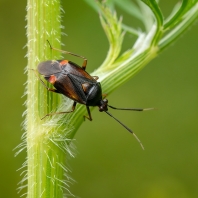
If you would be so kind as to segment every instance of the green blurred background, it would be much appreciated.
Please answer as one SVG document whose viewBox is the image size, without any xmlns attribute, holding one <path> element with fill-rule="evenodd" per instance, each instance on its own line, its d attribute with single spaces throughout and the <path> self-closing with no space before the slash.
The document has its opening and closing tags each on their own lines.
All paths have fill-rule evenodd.
<svg viewBox="0 0 198 198">
<path fill-rule="evenodd" d="M 198 27 L 196 23 L 176 42 L 145 67 L 142 71 L 127 83 L 108 96 L 111 105 L 121 107 L 154 107 L 158 110 L 146 112 L 126 112 L 110 111 L 121 120 L 135 132 L 144 144 L 146 151 L 142 151 L 140 146 L 130 134 L 104 113 L 99 113 L 96 107 L 92 114 L 93 122 L 85 121 L 75 137 L 76 153 L 76 158 L 70 160 L 71 177 L 77 181 L 71 187 L 71 192 L 77 196 L 84 198 L 132 198 L 193 198 L 198 197 L 198 90 Z M 24 151 L 15 158 L 13 149 L 21 142 L 20 138 L 23 132 L 21 126 L 23 119 L 22 114 L 25 110 L 24 103 L 25 97 L 21 98 L 24 92 L 24 85 L 26 78 L 23 72 L 27 62 L 25 56 L 27 49 L 22 49 L 26 43 L 25 16 L 26 1 L 17 1 L 13 5 L 13 1 L 0 0 L 0 55 L 1 67 L 0 76 L 1 82 L 0 113 L 0 153 L 1 157 L 0 170 L 0 197 L 4 198 L 21 197 L 16 191 L 17 183 L 22 179 L 20 175 L 21 171 L 17 171 L 25 160 L 26 152 Z M 68 35 L 63 37 L 64 49 L 80 54 L 88 58 L 88 72 L 92 71 L 98 67 L 104 59 L 108 49 L 108 43 L 99 22 L 98 14 L 83 1 L 63 0 L 62 4 L 65 11 L 63 18 L 64 32 Z M 162 9 L 166 16 L 171 10 L 172 6 L 176 1 L 161 1 Z M 136 21 L 118 9 L 118 13 L 124 15 L 124 21 L 128 24 L 138 26 Z M 134 40 L 133 36 L 126 36 L 125 47 L 129 47 Z"/>
</svg>

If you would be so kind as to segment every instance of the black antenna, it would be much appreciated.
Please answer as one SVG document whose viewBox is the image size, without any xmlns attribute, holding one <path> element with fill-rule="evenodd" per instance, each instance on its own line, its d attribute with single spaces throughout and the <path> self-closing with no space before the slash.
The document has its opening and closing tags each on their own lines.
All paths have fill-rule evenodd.
<svg viewBox="0 0 198 198">
<path fill-rule="evenodd" d="M 125 110 L 138 111 L 143 111 L 152 110 L 155 108 L 120 108 L 114 107 L 110 105 L 106 105 L 109 107 L 116 110 Z"/>
<path fill-rule="evenodd" d="M 130 129 L 116 118 L 111 114 L 107 111 L 104 112 L 106 113 L 110 116 L 120 124 L 131 133 L 133 134 L 133 135 L 140 144 L 140 145 L 144 151 L 144 147 L 140 140 L 132 130 Z M 125 110 L 133 110 L 131 109 L 122 109 L 116 108 L 114 109 Z M 112 108 L 112 106 L 109 106 L 108 104 L 108 106 Z"/>
</svg>

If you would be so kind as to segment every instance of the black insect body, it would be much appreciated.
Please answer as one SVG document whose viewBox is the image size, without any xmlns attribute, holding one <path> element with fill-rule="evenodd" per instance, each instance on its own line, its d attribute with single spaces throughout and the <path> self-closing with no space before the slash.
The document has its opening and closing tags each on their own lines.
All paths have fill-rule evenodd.
<svg viewBox="0 0 198 198">
<path fill-rule="evenodd" d="M 50 91 L 57 93 L 62 94 L 74 101 L 73 105 L 71 110 L 66 112 L 57 112 L 48 114 L 44 117 L 56 114 L 69 113 L 74 111 L 77 103 L 85 105 L 87 109 L 88 116 L 83 116 L 91 121 L 92 119 L 90 111 L 89 106 L 98 106 L 100 112 L 104 112 L 103 111 L 113 118 L 118 122 L 131 133 L 132 133 L 140 144 L 143 149 L 144 148 L 141 142 L 138 138 L 133 132 L 132 130 L 122 123 L 108 112 L 108 107 L 118 110 L 126 110 L 139 111 L 150 110 L 151 108 L 144 109 L 140 108 L 118 108 L 108 105 L 108 100 L 103 98 L 101 83 L 97 82 L 98 76 L 91 76 L 85 71 L 87 63 L 87 59 L 81 56 L 74 54 L 70 52 L 60 50 L 52 47 L 48 41 L 51 49 L 55 50 L 78 57 L 84 59 L 82 67 L 78 66 L 77 64 L 67 60 L 50 60 L 40 63 L 37 68 L 39 73 L 44 76 L 45 79 L 53 85 L 55 89 L 48 88 L 38 74 L 38 76 L 43 85 Z"/>
<path fill-rule="evenodd" d="M 98 106 L 100 102 L 102 99 L 102 92 L 100 83 L 96 81 L 96 79 L 88 74 L 88 73 L 76 64 L 70 61 L 64 60 L 52 60 L 54 61 L 49 61 L 43 62 L 38 65 L 38 70 L 41 75 L 44 75 L 44 78 L 52 84 L 56 88 L 55 92 L 60 93 L 68 97 L 78 103 L 83 104 L 89 106 Z"/>
</svg>

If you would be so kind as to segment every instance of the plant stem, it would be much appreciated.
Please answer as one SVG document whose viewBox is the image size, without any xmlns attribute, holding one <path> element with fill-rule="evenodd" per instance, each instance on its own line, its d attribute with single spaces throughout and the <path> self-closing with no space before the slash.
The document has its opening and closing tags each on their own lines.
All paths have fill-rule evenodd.
<svg viewBox="0 0 198 198">
<path fill-rule="evenodd" d="M 28 73 L 27 96 L 27 113 L 25 125 L 27 131 L 26 136 L 27 140 L 27 160 L 28 172 L 27 176 L 28 182 L 28 187 L 27 198 L 49 197 L 63 197 L 63 191 L 61 187 L 66 189 L 67 185 L 63 179 L 64 173 L 66 169 L 64 164 L 66 159 L 65 150 L 56 144 L 54 140 L 55 134 L 61 134 L 61 129 L 57 131 L 57 126 L 51 124 L 51 126 L 43 124 L 47 122 L 40 119 L 50 112 L 55 110 L 61 101 L 60 95 L 48 92 L 38 79 L 34 71 L 29 69 L 36 69 L 39 62 L 47 60 L 60 58 L 60 52 L 52 51 L 46 41 L 48 39 L 52 45 L 60 48 L 61 32 L 60 0 L 42 0 L 38 1 L 34 0 L 28 0 L 27 9 L 27 30 L 28 44 L 27 42 L 28 50 Z"/>
</svg>

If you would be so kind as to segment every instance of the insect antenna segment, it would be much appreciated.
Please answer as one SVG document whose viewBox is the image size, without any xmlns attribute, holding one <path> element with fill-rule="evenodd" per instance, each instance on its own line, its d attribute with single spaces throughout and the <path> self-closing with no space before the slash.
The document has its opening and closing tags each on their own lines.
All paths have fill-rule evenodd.
<svg viewBox="0 0 198 198">
<path fill-rule="evenodd" d="M 139 143 L 143 150 L 144 150 L 144 147 L 142 143 L 135 133 L 129 128 L 120 121 L 107 111 L 104 112 L 106 113 L 110 116 L 120 124 L 132 134 Z"/>
</svg>

